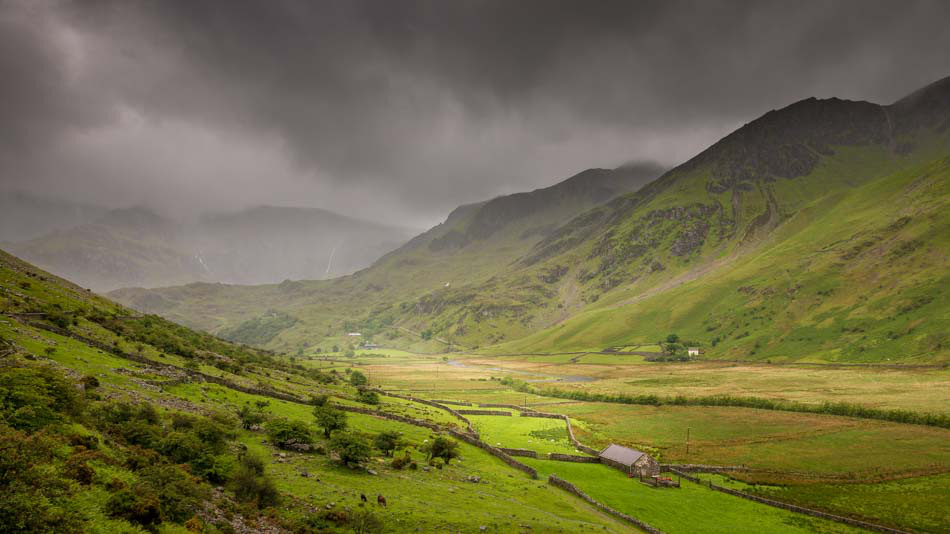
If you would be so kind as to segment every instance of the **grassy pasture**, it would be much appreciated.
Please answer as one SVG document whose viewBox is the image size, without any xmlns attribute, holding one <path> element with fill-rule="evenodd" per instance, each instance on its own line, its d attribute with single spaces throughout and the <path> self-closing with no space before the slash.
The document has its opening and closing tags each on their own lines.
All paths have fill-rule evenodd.
<svg viewBox="0 0 950 534">
<path fill-rule="evenodd" d="M 712 474 L 699 474 L 700 479 L 710 480 L 719 485 L 757 494 L 762 496 L 843 515 L 856 514 L 877 523 L 926 532 L 946 532 L 950 530 L 946 524 L 945 512 L 950 506 L 950 474 L 908 478 L 872 484 L 841 483 L 837 484 L 809 483 L 782 485 L 752 485 L 720 475 Z"/>
<path fill-rule="evenodd" d="M 510 417 L 500 416 L 468 416 L 484 441 L 490 444 L 503 447 L 529 449 L 544 455 L 551 452 L 571 454 L 576 454 L 574 446 L 569 441 L 565 424 L 562 420 L 525 417 L 521 417 L 516 414 Z"/>
<path fill-rule="evenodd" d="M 826 533 L 859 531 L 843 525 L 774 508 L 710 490 L 700 485 L 683 481 L 681 488 L 658 489 L 647 486 L 617 470 L 598 464 L 583 464 L 527 459 L 527 463 L 546 476 L 553 473 L 570 482 L 595 499 L 671 534 L 700 532 L 731 534 L 737 532 L 758 532 L 781 533 L 812 532 Z"/>
<path fill-rule="evenodd" d="M 829 474 L 852 474 L 860 478 L 890 477 L 903 473 L 930 473 L 950 469 L 950 430 L 831 416 L 724 407 L 632 406 L 601 403 L 552 404 L 545 410 L 565 414 L 587 423 L 574 430 L 580 440 L 595 447 L 615 442 L 656 450 L 664 461 L 737 465 L 768 469 Z M 690 449 L 687 455 L 685 444 L 687 428 L 690 432 Z"/>
</svg>

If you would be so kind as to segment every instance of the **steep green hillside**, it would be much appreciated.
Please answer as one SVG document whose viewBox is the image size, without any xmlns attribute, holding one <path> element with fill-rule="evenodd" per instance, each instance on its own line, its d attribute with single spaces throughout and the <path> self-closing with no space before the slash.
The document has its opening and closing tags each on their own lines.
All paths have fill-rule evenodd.
<svg viewBox="0 0 950 534">
<path fill-rule="evenodd" d="M 277 309 L 297 319 L 296 324 L 265 342 L 268 347 L 285 349 L 346 343 L 344 332 L 360 330 L 367 334 L 382 334 L 379 340 L 433 350 L 444 348 L 439 341 L 421 342 L 419 336 L 394 328 L 397 324 L 396 312 L 410 305 L 420 295 L 453 291 L 455 287 L 486 280 L 511 265 L 527 250 L 555 230 L 558 225 L 573 216 L 620 194 L 635 190 L 663 173 L 653 164 L 623 166 L 615 170 L 592 169 L 578 174 L 556 185 L 531 192 L 499 197 L 489 201 L 458 208 L 441 224 L 413 239 L 403 247 L 383 257 L 370 268 L 332 281 L 288 281 L 280 284 L 259 286 L 235 286 L 216 284 L 198 284 L 153 290 L 125 289 L 112 292 L 110 296 L 137 309 L 161 315 L 190 326 L 221 333 L 249 328 Z"/>
<path fill-rule="evenodd" d="M 950 354 L 942 327 L 949 315 L 944 290 L 948 270 L 947 159 L 950 155 L 950 77 L 886 107 L 866 102 L 808 99 L 760 117 L 638 191 L 592 208 L 530 243 L 502 239 L 490 221 L 505 220 L 506 209 L 486 210 L 487 205 L 461 208 L 445 224 L 352 277 L 325 284 L 297 283 L 266 287 L 193 286 L 149 292 L 117 292 L 126 303 L 213 331 L 255 319 L 273 308 L 300 320 L 265 346 L 301 349 L 343 341 L 342 332 L 357 330 L 396 345 L 418 343 L 420 333 L 468 349 L 488 348 L 489 353 L 590 350 L 662 340 L 672 333 L 703 348 L 706 358 L 811 359 L 842 361 L 943 360 Z M 522 220 L 510 229 L 523 232 L 533 226 Z M 438 256 L 457 247 L 472 253 Z"/>
<path fill-rule="evenodd" d="M 0 523 L 2 532 L 120 532 L 124 533 L 333 532 L 495 531 L 514 532 L 526 528 L 539 532 L 626 532 L 628 528 L 567 493 L 553 490 L 477 447 L 459 441 L 454 457 L 429 461 L 426 443 L 448 436 L 441 431 L 463 426 L 452 414 L 395 398 L 361 394 L 346 373 L 217 340 L 153 316 L 141 316 L 0 251 L 0 451 Z M 343 424 L 325 433 L 322 413 Z M 376 504 L 377 494 L 387 498 L 386 506 Z M 379 413 L 403 417 L 398 421 L 380 417 Z M 364 365 L 352 359 L 346 367 Z"/>
</svg>

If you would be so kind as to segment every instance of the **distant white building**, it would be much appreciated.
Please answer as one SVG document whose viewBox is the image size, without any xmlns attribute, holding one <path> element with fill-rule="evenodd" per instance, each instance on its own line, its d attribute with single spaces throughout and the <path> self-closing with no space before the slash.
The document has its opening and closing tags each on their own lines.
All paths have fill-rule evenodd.
<svg viewBox="0 0 950 534">
<path fill-rule="evenodd" d="M 355 332 L 350 332 L 352 333 L 347 333 L 347 336 L 356 337 L 357 337 L 361 336 L 361 333 Z"/>
<path fill-rule="evenodd" d="M 698 356 L 700 353 L 700 349 L 697 347 L 690 347 L 687 349 L 688 355 L 689 356 Z"/>
</svg>

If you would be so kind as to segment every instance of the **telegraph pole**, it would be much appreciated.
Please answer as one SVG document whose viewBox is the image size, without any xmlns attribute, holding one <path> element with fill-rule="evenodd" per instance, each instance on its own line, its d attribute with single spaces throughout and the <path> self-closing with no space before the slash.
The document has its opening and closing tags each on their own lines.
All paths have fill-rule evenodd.
<svg viewBox="0 0 950 534">
<path fill-rule="evenodd" d="M 689 447 L 690 433 L 690 429 L 688 426 L 687 430 L 686 439 L 686 453 L 687 459 L 688 461 Z"/>
</svg>

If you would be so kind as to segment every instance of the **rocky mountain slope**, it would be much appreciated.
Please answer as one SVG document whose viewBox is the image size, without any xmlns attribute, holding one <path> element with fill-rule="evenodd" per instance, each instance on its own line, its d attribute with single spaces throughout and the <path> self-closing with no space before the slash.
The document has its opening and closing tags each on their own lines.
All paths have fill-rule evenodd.
<svg viewBox="0 0 950 534">
<path fill-rule="evenodd" d="M 300 320 L 263 343 L 273 347 L 304 347 L 355 328 L 393 344 L 417 344 L 420 334 L 471 349 L 490 347 L 490 352 L 588 350 L 656 340 L 672 332 L 703 347 L 706 357 L 862 361 L 946 359 L 948 342 L 940 327 L 949 319 L 944 290 L 948 270 L 950 119 L 950 79 L 941 80 L 893 104 L 810 99 L 767 113 L 641 189 L 587 210 L 552 229 L 524 218 L 500 231 L 493 224 L 512 213 L 501 203 L 461 207 L 445 223 L 356 275 L 331 282 L 255 287 L 191 286 L 151 292 L 126 292 L 115 295 L 127 303 L 214 331 L 253 319 L 269 310 L 281 310 Z M 539 237 L 527 246 L 512 238 L 514 232 L 535 235 Z M 486 234 L 494 240 L 491 249 L 480 248 Z"/>
</svg>

